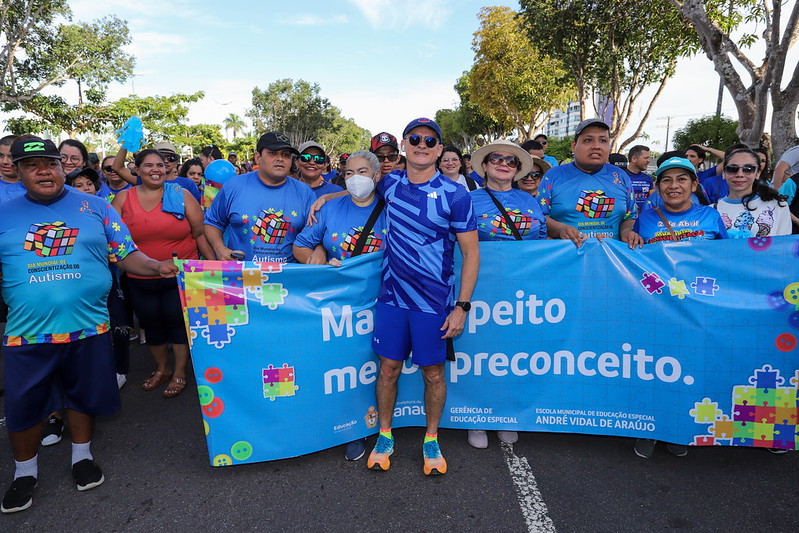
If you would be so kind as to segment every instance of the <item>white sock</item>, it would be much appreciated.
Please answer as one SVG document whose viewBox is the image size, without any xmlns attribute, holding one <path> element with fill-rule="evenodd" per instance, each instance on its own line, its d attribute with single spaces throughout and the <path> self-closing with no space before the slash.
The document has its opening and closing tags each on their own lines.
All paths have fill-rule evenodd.
<svg viewBox="0 0 799 533">
<path fill-rule="evenodd" d="M 14 479 L 27 476 L 32 476 L 36 478 L 38 477 L 38 454 L 32 458 L 28 460 L 20 462 L 15 460 L 15 470 Z"/>
<path fill-rule="evenodd" d="M 76 463 L 86 459 L 93 459 L 90 449 L 91 441 L 87 442 L 88 443 L 80 444 L 72 443 L 72 463 L 73 467 Z"/>
</svg>

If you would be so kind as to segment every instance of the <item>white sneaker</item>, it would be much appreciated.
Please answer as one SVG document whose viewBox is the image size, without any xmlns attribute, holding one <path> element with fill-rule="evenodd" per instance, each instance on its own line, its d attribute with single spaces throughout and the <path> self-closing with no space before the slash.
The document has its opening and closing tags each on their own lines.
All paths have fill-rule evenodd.
<svg viewBox="0 0 799 533">
<path fill-rule="evenodd" d="M 497 435 L 500 441 L 508 444 L 512 444 L 518 442 L 518 433 L 515 431 L 497 431 Z"/>
<path fill-rule="evenodd" d="M 121 374 L 117 373 L 116 376 L 118 387 L 118 389 L 121 389 L 125 384 L 127 380 L 126 374 Z"/>
<path fill-rule="evenodd" d="M 468 442 L 472 447 L 480 449 L 484 449 L 488 447 L 488 440 L 486 431 L 482 430 L 468 430 Z"/>
</svg>

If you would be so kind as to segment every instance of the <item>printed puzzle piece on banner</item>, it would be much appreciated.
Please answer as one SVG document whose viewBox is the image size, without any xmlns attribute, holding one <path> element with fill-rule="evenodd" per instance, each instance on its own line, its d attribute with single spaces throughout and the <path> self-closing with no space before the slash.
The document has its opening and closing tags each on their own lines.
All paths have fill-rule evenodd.
<svg viewBox="0 0 799 533">
<path fill-rule="evenodd" d="M 799 420 L 799 408 L 795 407 L 781 407 L 779 406 L 775 408 L 775 422 L 780 423 L 796 425 Z"/>
<path fill-rule="evenodd" d="M 734 423 L 727 415 L 723 415 L 721 419 L 717 419 L 714 424 L 708 429 L 714 436 L 716 440 L 729 440 L 733 438 L 734 434 Z"/>
<path fill-rule="evenodd" d="M 799 370 L 796 370 L 794 375 L 790 380 L 790 384 L 799 389 Z"/>
<path fill-rule="evenodd" d="M 719 416 L 720 418 L 723 412 L 718 408 L 718 402 L 711 402 L 710 398 L 705 397 L 700 404 L 700 402 L 695 402 L 695 408 L 689 411 L 689 414 L 694 417 L 694 421 L 697 423 L 713 423 Z"/>
<path fill-rule="evenodd" d="M 284 298 L 288 295 L 288 291 L 284 289 L 282 284 L 276 284 L 264 284 L 261 295 L 260 296 L 262 305 L 267 307 L 271 310 L 275 310 L 280 305 L 284 303 Z"/>
<path fill-rule="evenodd" d="M 659 277 L 656 273 L 649 273 L 645 272 L 640 282 L 650 295 L 655 293 L 660 294 L 662 293 L 662 288 L 666 285 Z"/>
<path fill-rule="evenodd" d="M 276 369 L 270 364 L 267 368 L 262 370 L 263 380 L 263 384 L 276 384 L 280 383 L 280 369 Z"/>
<path fill-rule="evenodd" d="M 733 405 L 755 405 L 757 399 L 755 387 L 743 386 L 738 385 L 733 388 Z"/>
<path fill-rule="evenodd" d="M 772 406 L 764 406 L 758 405 L 755 409 L 755 423 L 763 423 L 774 424 L 776 415 L 776 408 Z"/>
<path fill-rule="evenodd" d="M 684 280 L 678 280 L 674 277 L 669 280 L 669 287 L 671 296 L 676 296 L 681 300 L 685 298 L 690 292 L 687 288 Z"/>
<path fill-rule="evenodd" d="M 756 405 L 736 405 L 732 408 L 734 409 L 733 420 L 738 421 L 755 421 L 755 415 Z"/>
<path fill-rule="evenodd" d="M 763 406 L 774 407 L 776 403 L 776 389 L 760 388 L 756 388 L 756 394 L 757 398 L 756 403 L 759 406 Z"/>
<path fill-rule="evenodd" d="M 207 308 L 203 307 L 187 307 L 187 313 L 189 324 L 193 327 L 198 326 L 207 325 L 207 319 L 206 321 L 207 312 Z"/>
<path fill-rule="evenodd" d="M 766 364 L 760 369 L 755 369 L 755 375 L 749 378 L 749 383 L 758 388 L 767 389 L 772 389 L 784 383 L 784 378 L 780 376 L 780 373 L 778 369 L 773 369 L 770 365 Z"/>
<path fill-rule="evenodd" d="M 691 287 L 697 295 L 715 296 L 715 292 L 721 288 L 716 284 L 716 278 L 701 277 L 697 277 L 695 282 L 691 283 Z"/>
<path fill-rule="evenodd" d="M 705 435 L 699 435 L 695 436 L 692 445 L 697 446 L 711 446 L 716 444 L 713 436 Z"/>
<path fill-rule="evenodd" d="M 226 344 L 231 342 L 231 338 L 235 333 L 235 329 L 226 324 L 210 324 L 201 329 L 202 336 L 207 339 L 208 343 L 215 346 L 217 348 L 221 348 Z"/>
<path fill-rule="evenodd" d="M 240 305 L 225 305 L 226 322 L 229 324 L 238 325 L 244 325 L 248 323 L 249 319 L 248 311 L 246 305 L 242 304 Z"/>
<path fill-rule="evenodd" d="M 748 421 L 743 421 L 733 420 L 733 428 L 734 438 L 737 439 L 743 438 L 750 439 L 754 438 L 754 422 Z"/>
</svg>

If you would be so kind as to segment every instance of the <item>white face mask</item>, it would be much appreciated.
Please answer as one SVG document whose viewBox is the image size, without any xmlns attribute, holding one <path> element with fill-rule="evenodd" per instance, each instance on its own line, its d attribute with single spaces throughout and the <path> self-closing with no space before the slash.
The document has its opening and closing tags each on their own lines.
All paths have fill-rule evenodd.
<svg viewBox="0 0 799 533">
<path fill-rule="evenodd" d="M 368 176 L 356 174 L 346 179 L 346 187 L 348 191 L 354 198 L 361 199 L 365 198 L 370 194 L 371 194 L 375 187 L 374 179 Z"/>
</svg>

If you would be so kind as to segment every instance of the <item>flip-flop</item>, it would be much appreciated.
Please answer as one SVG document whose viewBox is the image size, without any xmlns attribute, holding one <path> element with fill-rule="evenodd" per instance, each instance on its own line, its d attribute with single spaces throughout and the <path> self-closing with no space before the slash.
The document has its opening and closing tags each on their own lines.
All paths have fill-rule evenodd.
<svg viewBox="0 0 799 533">
<path fill-rule="evenodd" d="M 149 378 L 142 383 L 142 387 L 145 391 L 149 391 L 153 390 L 169 380 L 172 376 L 172 372 L 166 373 L 159 371 L 154 371 Z"/>
<path fill-rule="evenodd" d="M 186 386 L 186 381 L 184 378 L 174 377 L 166 388 L 163 393 L 163 398 L 174 398 L 182 392 Z"/>
</svg>

